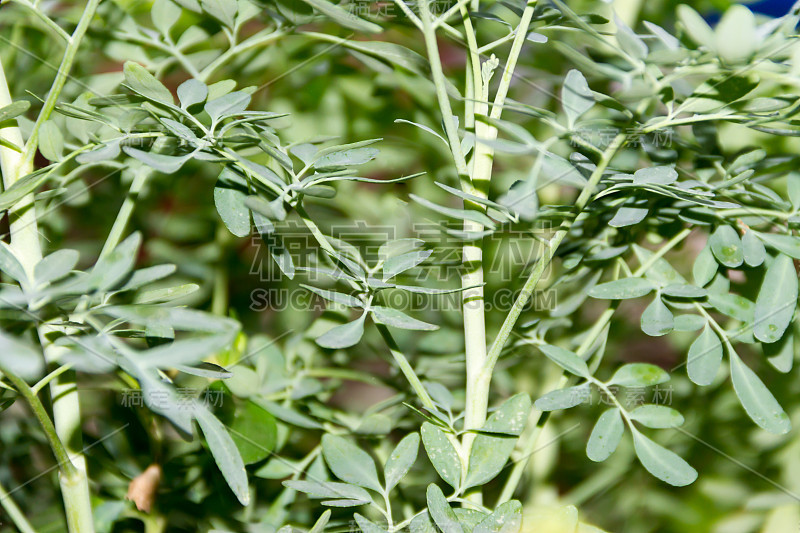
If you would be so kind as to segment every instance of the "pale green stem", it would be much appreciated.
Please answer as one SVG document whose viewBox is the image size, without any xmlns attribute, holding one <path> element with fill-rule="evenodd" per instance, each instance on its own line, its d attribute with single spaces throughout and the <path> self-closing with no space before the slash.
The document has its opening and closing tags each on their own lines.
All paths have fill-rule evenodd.
<svg viewBox="0 0 800 533">
<path fill-rule="evenodd" d="M 101 0 L 89 0 L 73 33 L 70 38 L 56 76 L 46 99 L 34 125 L 24 150 L 22 164 L 23 168 L 32 167 L 33 159 L 37 151 L 39 131 L 43 123 L 48 120 L 57 103 L 58 99 L 65 84 L 70 75 L 70 72 L 80 45 L 99 4 Z"/>
<path fill-rule="evenodd" d="M 488 392 L 492 374 L 495 365 L 517 321 L 562 242 L 576 221 L 583 220 L 586 216 L 583 210 L 589 202 L 603 174 L 613 157 L 625 142 L 626 134 L 619 134 L 606 149 L 591 176 L 588 182 L 575 202 L 574 210 L 576 217 L 564 220 L 554 235 L 526 281 L 519 295 L 515 301 L 490 349 L 486 363 L 481 373 L 481 386 Z"/>
<path fill-rule="evenodd" d="M 2 484 L 0 484 L 0 503 L 8 516 L 21 533 L 37 533 L 14 501 L 11 496 Z"/>
<path fill-rule="evenodd" d="M 462 286 L 475 288 L 464 292 L 464 313 L 467 367 L 467 386 L 465 420 L 465 429 L 479 429 L 486 420 L 489 398 L 489 388 L 484 382 L 482 375 L 488 359 L 486 344 L 485 315 L 483 301 L 483 288 L 482 251 L 480 245 L 467 244 L 463 249 L 463 261 L 467 270 L 462 279 Z M 492 173 L 494 151 L 484 139 L 494 140 L 498 130 L 479 119 L 475 124 L 476 144 L 474 148 L 471 193 L 487 196 Z M 534 3 L 530 3 L 523 12 L 494 100 L 490 116 L 495 119 L 500 117 L 534 10 Z M 484 101 L 489 99 L 488 82 L 485 87 L 480 72 L 473 76 L 477 78 L 476 85 L 482 89 L 477 99 Z M 468 232 L 479 232 L 483 230 L 482 225 L 466 220 L 463 229 Z M 479 63 L 477 43 L 469 41 L 471 63 Z M 475 108 L 476 115 L 486 115 L 489 105 L 478 101 Z M 467 433 L 464 438 L 465 449 L 469 450 L 475 434 Z"/>
<path fill-rule="evenodd" d="M 232 47 L 218 57 L 195 76 L 199 80 L 205 82 L 221 67 L 228 63 L 235 56 L 248 50 L 271 43 L 286 35 L 285 30 L 277 30 L 267 35 L 256 34 Z"/>
<path fill-rule="evenodd" d="M 419 379 L 406 357 L 400 350 L 390 333 L 387 327 L 383 324 L 376 323 L 376 326 L 387 344 L 394 359 L 401 371 L 409 382 L 425 408 L 431 411 L 436 411 L 436 408 L 431 398 Z"/>
<path fill-rule="evenodd" d="M 230 240 L 230 235 L 227 229 L 222 223 L 218 223 L 216 232 L 215 241 L 218 253 L 217 260 L 214 270 L 214 278 L 211 309 L 212 313 L 219 316 L 224 316 L 228 313 L 229 297 L 229 279 L 228 270 L 226 262 L 227 257 L 228 243 Z"/>
<path fill-rule="evenodd" d="M 457 127 L 447 91 L 447 87 L 439 53 L 438 44 L 430 10 L 429 0 L 420 1 L 420 15 L 423 26 L 423 34 L 430 65 L 438 103 L 440 108 L 447 138 L 460 180 L 468 174 L 467 163 L 461 145 Z"/>
<path fill-rule="evenodd" d="M 61 488 L 70 533 L 92 533 L 94 529 L 88 481 L 82 447 L 80 406 L 75 375 L 72 371 L 63 374 L 50 384 L 55 431 L 59 439 L 64 444 L 67 463 L 72 471 L 67 475 L 61 475 Z M 69 38 L 59 69 L 21 155 L 12 150 L 0 152 L 3 175 L 3 185 L 7 189 L 33 170 L 33 162 L 38 146 L 39 129 L 49 118 L 57 103 L 69 75 L 80 45 L 101 0 L 89 0 L 73 33 Z M 33 268 L 42 257 L 33 192 L 20 201 L 9 213 L 11 228 L 11 245 L 17 254 L 29 278 L 33 279 Z M 52 332 L 50 326 L 40 325 L 38 331 L 46 360 L 50 363 L 58 358 L 47 335 Z M 0 64 L 0 108 L 11 101 L 3 70 Z M 22 141 L 18 127 L 6 128 L 13 143 L 15 139 Z"/>
<path fill-rule="evenodd" d="M 537 424 L 523 444 L 521 458 L 514 465 L 505 483 L 497 504 L 504 503 L 512 498 L 520 482 L 530 457 L 535 451 L 536 443 L 546 423 L 549 419 L 549 414 L 538 411 L 532 415 L 532 422 Z M 668 242 L 652 255 L 634 271 L 633 277 L 642 277 L 659 260 L 687 237 L 692 231 L 686 227 L 673 237 Z M 581 358 L 585 355 L 602 333 L 616 310 L 617 302 L 605 310 L 597 320 L 576 352 Z M 568 383 L 568 377 L 566 373 L 561 376 L 558 386 L 554 390 L 563 388 Z"/>
<path fill-rule="evenodd" d="M 119 244 L 123 238 L 139 196 L 147 180 L 152 174 L 152 170 L 147 168 L 143 168 L 136 173 L 133 179 L 128 192 L 119 210 L 108 236 L 98 257 L 104 257 L 114 250 Z"/>
<path fill-rule="evenodd" d="M 70 35 L 54 21 L 36 6 L 25 0 L 17 0 L 15 1 L 29 10 L 38 18 L 54 33 L 65 42 L 69 43 L 70 39 Z"/>
<path fill-rule="evenodd" d="M 425 408 L 433 411 L 436 409 L 432 400 L 416 374 L 408 360 L 399 348 L 388 329 L 385 325 L 376 323 L 378 329 L 388 346 L 393 357 L 399 368 L 409 382 Z M 309 216 L 303 207 L 299 203 L 295 208 L 298 213 L 315 238 L 322 248 L 330 254 L 335 255 L 335 250 L 327 238 Z"/>
</svg>

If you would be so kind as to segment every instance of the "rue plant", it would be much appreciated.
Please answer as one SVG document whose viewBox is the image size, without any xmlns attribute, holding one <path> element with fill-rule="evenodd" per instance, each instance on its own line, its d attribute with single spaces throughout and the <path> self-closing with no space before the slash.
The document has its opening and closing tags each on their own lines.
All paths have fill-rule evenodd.
<svg viewBox="0 0 800 533">
<path fill-rule="evenodd" d="M 34 458 L 22 471 L 35 482 L 0 474 L 0 504 L 19 531 L 268 531 L 361 529 L 364 533 L 427 532 L 601 531 L 579 520 L 575 506 L 609 490 L 629 472 L 641 487 L 680 499 L 703 471 L 705 451 L 759 476 L 791 496 L 791 490 L 697 435 L 707 427 L 758 428 L 741 453 L 762 449 L 796 450 L 791 433 L 794 363 L 800 251 L 800 174 L 796 173 L 800 74 L 795 34 L 800 8 L 774 20 L 755 16 L 746 6 L 729 7 L 714 28 L 686 4 L 641 24 L 639 2 L 568 5 L 560 0 L 370 2 L 211 0 L 48 2 L 10 0 L 0 10 L 0 155 L 5 238 L 0 243 L 0 356 L 3 459 Z M 674 510 L 658 524 L 641 522 L 637 531 L 676 529 L 684 518 Z M 584 449 L 586 460 L 560 461 L 550 451 Z M 608 530 L 623 530 L 623 521 L 588 513 Z M 549 476 L 571 491 L 557 504 Z M 766 513 L 786 503 L 773 498 Z"/>
</svg>

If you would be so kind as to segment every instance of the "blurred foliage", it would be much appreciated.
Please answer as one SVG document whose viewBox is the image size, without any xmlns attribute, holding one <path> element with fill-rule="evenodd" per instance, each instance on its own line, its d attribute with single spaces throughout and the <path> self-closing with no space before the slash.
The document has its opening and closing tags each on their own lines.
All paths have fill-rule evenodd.
<svg viewBox="0 0 800 533">
<path fill-rule="evenodd" d="M 274 531 L 285 525 L 336 530 L 355 527 L 353 510 L 333 505 L 330 516 L 298 481 L 347 482 L 347 506 L 366 491 L 359 473 L 350 480 L 338 461 L 383 465 L 403 438 L 423 430 L 420 456 L 395 490 L 388 509 L 404 519 L 445 500 L 439 486 L 466 495 L 460 479 L 451 486 L 439 463 L 449 439 L 463 439 L 465 345 L 460 297 L 462 214 L 443 223 L 441 207 L 461 208 L 451 189 L 459 184 L 430 73 L 424 39 L 395 3 L 349 3 L 362 17 L 348 27 L 298 1 L 101 1 L 35 156 L 36 213 L 46 252 L 77 250 L 79 259 L 54 280 L 29 291 L 5 269 L 2 345 L 40 355 L 36 326 L 75 328 L 59 345 L 70 355 L 48 363 L 50 371 L 67 361 L 78 370 L 81 423 L 97 531 Z M 800 524 L 800 440 L 798 436 L 800 383 L 793 379 L 797 322 L 791 314 L 779 339 L 746 330 L 768 295 L 792 294 L 791 281 L 768 286 L 798 260 L 797 89 L 800 84 L 794 14 L 780 26 L 734 7 L 727 33 L 707 33 L 698 13 L 725 12 L 733 3 L 715 0 L 679 7 L 677 1 L 585 2 L 542 4 L 523 50 L 499 129 L 485 225 L 499 228 L 484 240 L 486 327 L 492 340 L 535 263 L 577 199 L 576 187 L 590 179 L 615 132 L 661 132 L 663 145 L 644 139 L 619 149 L 585 223 L 572 227 L 544 277 L 495 367 L 490 405 L 530 410 L 518 394 L 536 399 L 580 381 L 569 374 L 575 353 L 588 361 L 595 389 L 590 404 L 545 415 L 534 409 L 526 431 L 505 427 L 486 438 L 534 443 L 528 462 L 522 445 L 481 485 L 487 507 L 457 507 L 456 525 L 469 533 L 484 516 L 522 516 L 524 532 L 609 531 L 786 532 Z M 83 3 L 17 0 L 0 7 L 0 55 L 13 101 L 31 103 L 14 118 L 27 140 L 64 53 L 64 43 L 41 15 L 71 33 L 85 11 Z M 642 362 L 669 371 L 670 382 L 640 380 L 620 392 L 619 402 L 665 404 L 681 412 L 683 426 L 646 432 L 699 471 L 698 481 L 680 489 L 655 478 L 639 465 L 632 440 L 625 437 L 605 463 L 586 460 L 595 421 L 614 404 L 596 388 L 614 386 L 617 370 Z M 38 532 L 66 530 L 56 468 L 41 429 L 9 382 L 0 395 L 0 480 Z M 524 2 L 487 2 L 471 16 L 481 43 L 503 40 L 493 52 L 505 58 Z M 707 381 L 687 376 L 684 362 L 703 328 L 734 345 Z M 411 329 L 387 329 L 411 317 L 372 314 L 361 338 L 319 338 L 357 316 L 370 298 L 414 316 Z M 737 361 L 751 369 L 789 419 L 747 416 L 754 403 L 774 407 L 761 391 L 751 400 L 728 378 Z M 440 31 L 438 42 L 445 74 L 461 94 L 469 66 L 463 42 Z M 162 471 L 150 513 L 127 500 L 131 482 L 156 463 Z M 382 498 L 377 498 L 354 518 L 365 533 L 383 530 Z M 616 278 L 649 280 L 638 298 L 618 300 L 607 284 Z M 172 263 L 176 271 L 140 287 L 126 287 L 135 271 Z M 401 371 L 397 353 L 408 360 L 437 407 L 430 409 Z M 511 491 L 521 508 L 494 506 L 517 462 L 526 464 Z M 248 473 L 244 484 L 226 468 L 219 450 L 230 443 Z M 103 278 L 105 255 L 121 248 L 125 266 L 115 279 Z M 419 261 L 388 277 L 386 259 L 424 250 Z M 205 104 L 228 95 L 237 111 L 216 121 Z M 516 183 L 533 183 L 533 205 L 518 207 Z M 111 230 L 127 197 L 134 205 L 124 232 Z M 387 240 L 421 238 L 400 253 L 377 250 Z M 636 270 L 670 241 L 656 274 Z M 482 139 L 462 119 L 458 133 L 471 150 Z M 582 113 L 564 104 L 563 90 L 589 101 Z M 453 96 L 454 115 L 468 116 L 471 100 Z M 169 310 L 155 321 L 137 306 L 142 303 Z M 174 402 L 166 408 L 145 391 L 145 382 Z M 241 118 L 243 123 L 214 138 L 214 127 Z M 313 268 L 339 268 L 339 284 Z M 216 442 L 211 417 L 230 429 Z M 406 519 L 413 529 L 436 531 L 430 519 L 421 525 Z M 375 42 L 400 44 L 404 52 L 373 47 Z M 187 105 L 181 88 L 204 94 Z M 378 279 L 357 279 L 358 263 Z M 329 294 L 329 290 L 355 295 L 357 304 Z M 379 24 L 383 33 L 368 35 L 363 24 Z M 701 317 L 677 325 L 678 314 Z M 116 364 L 98 364 L 96 350 Z M 110 339 L 86 349 L 86 339 Z M 4 516 L 0 531 L 15 530 Z"/>
</svg>

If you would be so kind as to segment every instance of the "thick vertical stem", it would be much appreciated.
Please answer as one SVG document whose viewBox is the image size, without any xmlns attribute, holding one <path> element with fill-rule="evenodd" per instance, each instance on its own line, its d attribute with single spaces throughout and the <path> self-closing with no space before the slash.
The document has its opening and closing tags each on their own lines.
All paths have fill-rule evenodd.
<svg viewBox="0 0 800 533">
<path fill-rule="evenodd" d="M 486 356 L 486 345 L 483 291 L 482 251 L 480 245 L 471 243 L 463 247 L 462 260 L 465 270 L 462 279 L 462 286 L 479 286 L 462 292 L 464 321 L 466 364 L 467 403 L 465 418 L 465 428 L 479 428 L 485 418 L 485 409 L 481 409 L 482 400 L 475 395 L 473 389 L 477 376 L 484 364 Z M 466 162 L 453 116 L 452 107 L 448 95 L 429 4 L 427 0 L 420 2 L 420 16 L 423 27 L 423 33 L 439 105 L 448 141 L 462 186 L 473 192 Z M 484 229 L 481 225 L 466 221 L 464 229 L 469 232 L 479 232 Z M 476 93 L 482 84 L 475 87 Z"/>
<path fill-rule="evenodd" d="M 486 420 L 489 398 L 489 385 L 482 375 L 487 358 L 484 304 L 482 287 L 465 291 L 464 300 L 465 329 L 475 331 L 474 335 L 466 334 L 467 370 L 467 401 L 465 415 L 465 429 L 479 429 Z M 472 176 L 471 182 L 473 193 L 484 197 L 488 195 L 492 172 L 494 151 L 483 139 L 495 140 L 498 130 L 480 119 L 476 119 L 475 126 L 476 144 L 474 148 Z M 490 114 L 491 118 L 499 118 L 502 111 L 533 13 L 535 2 L 531 2 L 524 11 L 516 32 L 517 32 L 506 62 Z M 482 264 L 482 248 L 478 245 L 471 244 L 464 247 L 463 252 L 465 267 L 467 271 L 462 279 L 463 286 L 482 285 L 484 280 Z M 484 227 L 466 220 L 464 230 L 470 232 L 480 232 Z M 479 98 L 486 101 L 489 97 L 489 87 L 479 78 L 481 90 Z M 476 115 L 486 116 L 488 109 L 488 103 L 481 102 L 475 109 Z M 467 433 L 464 440 L 465 449 L 469 449 L 475 434 Z M 477 61 L 477 49 L 471 52 L 472 61 Z M 477 342 L 477 336 L 483 337 L 481 342 Z"/>
<path fill-rule="evenodd" d="M 41 249 L 38 238 L 38 228 L 34 205 L 34 194 L 29 194 L 17 203 L 9 212 L 10 231 L 12 246 L 18 251 L 25 251 L 18 254 L 27 275 L 32 278 L 34 265 L 42 258 Z M 0 145 L 0 168 L 2 172 L 4 189 L 8 189 L 22 177 L 32 172 L 32 163 L 24 163 L 24 142 L 20 129 L 15 125 L 0 129 L 0 136 L 23 149 L 23 154 L 6 146 Z M 0 108 L 12 103 L 11 97 L 2 62 L 0 60 Z"/>
<path fill-rule="evenodd" d="M 50 384 L 55 432 L 65 447 L 71 471 L 62 473 L 61 486 L 70 533 L 92 533 L 94 529 L 85 460 L 82 450 L 81 419 L 77 385 L 74 372 L 65 372 Z M 18 127 L 4 128 L 1 133 L 23 149 L 21 153 L 0 147 L 0 162 L 3 175 L 3 184 L 6 189 L 33 170 L 33 161 L 38 148 L 38 137 L 41 126 L 50 116 L 68 78 L 81 42 L 101 0 L 89 0 L 73 33 L 70 37 L 57 73 L 41 110 L 38 115 L 30 136 L 24 145 Z M 34 267 L 42 257 L 42 251 L 38 236 L 38 227 L 33 193 L 18 202 L 10 211 L 11 235 L 11 245 L 17 254 L 28 276 L 32 279 Z M 47 362 L 54 362 L 58 356 L 48 336 L 53 331 L 47 326 L 42 325 L 37 329 Z M 12 102 L 4 71 L 0 63 L 0 107 Z"/>
</svg>

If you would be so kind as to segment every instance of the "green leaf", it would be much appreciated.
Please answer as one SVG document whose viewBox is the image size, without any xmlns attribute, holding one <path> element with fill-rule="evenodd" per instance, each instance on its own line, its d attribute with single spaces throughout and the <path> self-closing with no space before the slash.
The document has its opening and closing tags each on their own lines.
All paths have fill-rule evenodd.
<svg viewBox="0 0 800 533">
<path fill-rule="evenodd" d="M 461 462 L 457 452 L 453 445 L 448 439 L 444 431 L 428 422 L 424 422 L 421 428 L 422 441 L 428 457 L 441 478 L 455 489 L 459 487 L 461 479 Z"/>
<path fill-rule="evenodd" d="M 203 10 L 224 24 L 227 28 L 234 28 L 236 16 L 238 9 L 238 5 L 236 0 L 199 0 Z"/>
<path fill-rule="evenodd" d="M 358 318 L 348 323 L 338 326 L 333 327 L 325 333 L 316 338 L 316 343 L 324 348 L 335 349 L 348 348 L 358 343 L 362 338 L 364 331 L 364 324 L 368 313 L 364 313 Z"/>
<path fill-rule="evenodd" d="M 252 400 L 263 407 L 277 418 L 283 422 L 303 428 L 320 430 L 325 427 L 315 420 L 293 409 L 279 405 L 279 404 L 265 400 L 261 398 L 256 397 Z"/>
<path fill-rule="evenodd" d="M 15 280 L 25 285 L 28 283 L 27 275 L 21 261 L 14 250 L 8 244 L 3 241 L 0 241 L 0 270 Z"/>
<path fill-rule="evenodd" d="M 145 305 L 120 305 L 116 306 L 99 307 L 98 312 L 135 324 L 156 326 L 167 325 L 177 330 L 200 332 L 207 334 L 217 333 L 226 335 L 232 340 L 240 328 L 239 323 L 230 318 L 215 315 L 206 312 L 188 308 Z"/>
<path fill-rule="evenodd" d="M 426 207 L 447 217 L 473 221 L 489 229 L 495 229 L 496 225 L 487 215 L 479 211 L 467 209 L 459 209 L 442 206 L 429 201 L 412 193 L 409 197 L 416 202 Z"/>
<path fill-rule="evenodd" d="M 753 54 L 760 39 L 757 35 L 756 24 L 754 15 L 747 7 L 735 4 L 726 10 L 716 28 L 715 34 L 716 40 L 716 48 L 723 61 L 729 64 L 737 64 L 746 62 Z"/>
<path fill-rule="evenodd" d="M 199 139 L 191 129 L 180 122 L 167 118 L 161 118 L 160 120 L 166 127 L 169 131 L 171 133 L 189 145 L 195 146 L 199 144 Z"/>
<path fill-rule="evenodd" d="M 324 533 L 325 528 L 329 521 L 331 516 L 331 510 L 326 510 L 320 517 L 309 532 L 310 533 Z"/>
<path fill-rule="evenodd" d="M 615 408 L 611 408 L 603 412 L 596 423 L 587 442 L 586 451 L 587 457 L 591 460 L 597 462 L 605 461 L 616 449 L 620 442 L 624 432 L 624 424 L 619 409 Z"/>
<path fill-rule="evenodd" d="M 665 287 L 661 290 L 663 295 L 675 298 L 691 298 L 693 299 L 705 297 L 708 291 L 700 287 L 688 284 L 673 284 Z"/>
<path fill-rule="evenodd" d="M 669 185 L 675 182 L 678 178 L 678 173 L 673 167 L 665 166 L 660 166 L 658 167 L 649 167 L 640 169 L 635 172 L 633 178 L 633 183 L 639 185 Z"/>
<path fill-rule="evenodd" d="M 347 440 L 342 437 L 326 433 L 322 438 L 322 445 L 323 455 L 328 466 L 337 477 L 343 481 L 380 492 L 382 491 L 374 461 L 368 454 Z"/>
<path fill-rule="evenodd" d="M 736 231 L 733 227 L 726 225 L 720 225 L 709 238 L 709 244 L 714 255 L 720 264 L 729 268 L 735 268 L 740 266 L 743 262 L 744 258 L 741 239 Z"/>
<path fill-rule="evenodd" d="M 378 526 L 369 520 L 358 513 L 354 513 L 354 518 L 357 524 L 363 533 L 387 533 L 386 530 Z"/>
<path fill-rule="evenodd" d="M 363 307 L 363 302 L 354 296 L 330 290 L 321 289 L 301 283 L 300 286 L 312 292 L 329 301 L 352 308 L 358 308 Z"/>
<path fill-rule="evenodd" d="M 539 187 L 554 183 L 558 183 L 578 188 L 584 187 L 587 181 L 576 167 L 571 163 L 565 159 L 557 155 L 550 152 L 546 152 L 543 157 L 542 162 L 541 175 L 539 179 L 540 183 Z"/>
<path fill-rule="evenodd" d="M 151 10 L 151 19 L 155 27 L 165 36 L 169 36 L 170 30 L 180 18 L 182 11 L 180 7 L 170 0 L 154 0 Z"/>
<path fill-rule="evenodd" d="M 362 147 L 353 149 L 329 153 L 317 159 L 314 165 L 317 168 L 323 168 L 349 166 L 355 166 L 364 164 L 374 159 L 379 154 L 379 150 L 371 147 Z"/>
<path fill-rule="evenodd" d="M 125 84 L 136 93 L 148 99 L 162 104 L 173 105 L 173 97 L 170 91 L 148 71 L 142 66 L 137 63 L 129 61 L 125 63 L 123 70 Z"/>
<path fill-rule="evenodd" d="M 249 504 L 250 498 L 246 469 L 241 456 L 233 440 L 222 423 L 212 414 L 202 406 L 197 406 L 194 411 L 194 416 L 200 426 L 212 455 L 218 467 L 229 486 L 241 504 L 245 506 Z"/>
<path fill-rule="evenodd" d="M 0 330 L 0 364 L 10 372 L 26 381 L 31 381 L 35 380 L 41 376 L 45 369 L 44 359 L 42 353 L 37 349 L 25 342 L 12 336 L 7 332 Z"/>
<path fill-rule="evenodd" d="M 439 329 L 438 325 L 431 324 L 418 320 L 392 308 L 379 306 L 370 306 L 370 310 L 373 314 L 375 321 L 394 327 L 411 330 L 416 330 L 431 331 Z"/>
<path fill-rule="evenodd" d="M 584 360 L 574 353 L 570 351 L 553 345 L 543 344 L 538 347 L 547 357 L 564 369 L 577 376 L 585 378 L 592 377 L 589 369 Z"/>
<path fill-rule="evenodd" d="M 629 277 L 596 285 L 589 292 L 589 296 L 600 299 L 628 299 L 637 298 L 645 295 L 652 291 L 654 287 L 653 283 L 646 279 L 635 277 Z"/>
<path fill-rule="evenodd" d="M 391 258 L 411 252 L 424 245 L 424 241 L 416 238 L 405 238 L 403 239 L 396 239 L 385 242 L 379 247 L 378 254 L 378 259 L 385 261 Z"/>
<path fill-rule="evenodd" d="M 684 422 L 684 417 L 676 410 L 663 405 L 646 404 L 637 407 L 629 413 L 630 418 L 640 423 L 649 428 L 659 429 L 660 428 L 672 428 L 681 426 Z"/>
<path fill-rule="evenodd" d="M 527 393 L 518 393 L 507 400 L 496 410 L 490 416 L 487 421 L 481 429 L 481 433 L 495 433 L 499 434 L 517 436 L 521 435 L 527 421 L 531 408 L 531 400 Z"/>
<path fill-rule="evenodd" d="M 246 193 L 241 190 L 241 184 L 236 182 L 245 181 L 225 167 L 214 189 L 214 203 L 219 215 L 227 229 L 234 235 L 238 237 L 247 237 L 251 232 L 251 222 L 250 211 L 245 205 Z"/>
<path fill-rule="evenodd" d="M 742 238 L 742 243 L 744 262 L 751 267 L 756 267 L 761 265 L 766 258 L 766 251 L 763 242 L 756 236 L 754 232 L 747 230 Z"/>
<path fill-rule="evenodd" d="M 64 141 L 63 136 L 58 126 L 51 120 L 47 120 L 41 126 L 39 133 L 39 150 L 44 157 L 51 161 L 59 161 L 63 158 Z"/>
<path fill-rule="evenodd" d="M 662 27 L 647 21 L 642 22 L 652 34 L 656 36 L 667 49 L 673 51 L 679 49 L 681 45 L 680 41 Z"/>
<path fill-rule="evenodd" d="M 766 244 L 776 250 L 795 259 L 800 259 L 800 238 L 792 235 L 779 235 L 754 232 L 758 238 L 762 240 Z"/>
<path fill-rule="evenodd" d="M 472 533 L 519 533 L 523 524 L 522 507 L 521 503 L 515 500 L 511 500 L 501 504 L 493 511 L 491 515 L 485 518 L 473 528 Z"/>
<path fill-rule="evenodd" d="M 394 43 L 382 41 L 362 41 L 349 39 L 351 40 L 341 41 L 341 45 L 349 49 L 376 57 L 417 74 L 424 75 L 427 70 L 427 59 L 407 47 Z M 415 125 L 441 138 L 439 135 L 428 128 L 415 123 L 398 119 L 396 122 L 407 122 Z"/>
<path fill-rule="evenodd" d="M 619 369 L 615 373 L 608 383 L 610 385 L 620 385 L 624 387 L 646 387 L 663 383 L 669 380 L 669 374 L 658 366 L 645 363 L 632 363 L 624 365 Z"/>
<path fill-rule="evenodd" d="M 76 156 L 76 161 L 80 163 L 91 163 L 111 160 L 117 157 L 121 153 L 120 145 L 120 141 L 116 140 L 103 144 L 97 146 L 91 150 L 83 152 Z"/>
<path fill-rule="evenodd" d="M 454 511 L 450 506 L 440 488 L 436 484 L 431 484 L 427 486 L 426 497 L 428 508 L 428 512 L 435 523 L 442 532 L 453 533 L 463 533 L 463 529 Z"/>
<path fill-rule="evenodd" d="M 10 120 L 25 113 L 30 107 L 30 102 L 25 100 L 19 100 L 0 108 L 0 123 Z"/>
<path fill-rule="evenodd" d="M 307 494 L 311 497 L 319 499 L 328 498 L 334 498 L 342 500 L 347 500 L 351 503 L 347 506 L 355 506 L 362 505 L 371 501 L 371 498 L 368 492 L 362 488 L 354 485 L 336 482 L 324 482 L 301 480 L 291 480 L 282 482 L 284 486 Z"/>
<path fill-rule="evenodd" d="M 160 172 L 167 174 L 172 174 L 178 171 L 191 157 L 190 155 L 180 156 L 174 156 L 161 154 L 153 152 L 147 152 L 125 145 L 122 149 L 126 154 L 138 160 L 148 166 Z"/>
<path fill-rule="evenodd" d="M 131 276 L 119 290 L 124 291 L 133 290 L 153 282 L 167 277 L 176 271 L 176 266 L 172 264 L 163 264 L 137 270 L 133 272 Z"/>
<path fill-rule="evenodd" d="M 755 306 L 753 332 L 756 339 L 766 343 L 776 342 L 782 337 L 792 321 L 797 304 L 798 296 L 798 275 L 792 259 L 784 255 L 778 255 L 769 266 L 764 277 Z"/>
<path fill-rule="evenodd" d="M 795 350 L 794 349 L 794 334 L 790 331 L 778 341 L 774 343 L 761 345 L 769 362 L 780 372 L 787 373 L 792 369 Z"/>
<path fill-rule="evenodd" d="M 34 277 L 37 284 L 42 284 L 54 281 L 62 278 L 69 274 L 76 265 L 79 259 L 79 254 L 76 250 L 66 249 L 61 249 L 45 257 L 36 264 L 34 268 Z"/>
<path fill-rule="evenodd" d="M 640 461 L 647 471 L 657 478 L 671 485 L 681 487 L 693 483 L 697 477 L 697 471 L 673 452 L 659 445 L 633 428 L 633 438 L 635 450 Z"/>
<path fill-rule="evenodd" d="M 718 265 L 711 250 L 710 246 L 706 246 L 697 256 L 693 265 L 693 277 L 696 284 L 701 287 L 706 285 L 712 280 L 718 269 Z"/>
<path fill-rule="evenodd" d="M 268 411 L 252 402 L 248 401 L 242 407 L 237 409 L 233 418 L 229 425 L 231 436 L 242 457 L 244 464 L 249 465 L 262 461 L 270 455 L 275 445 L 277 437 L 277 426 L 274 418 Z"/>
<path fill-rule="evenodd" d="M 586 79 L 580 71 L 573 69 L 567 73 L 562 89 L 561 96 L 562 105 L 567 116 L 569 129 L 573 129 L 576 120 L 594 106 L 594 96 L 588 85 Z"/>
<path fill-rule="evenodd" d="M 580 385 L 551 391 L 536 400 L 534 407 L 541 411 L 550 411 L 571 408 L 587 401 L 590 397 L 590 393 L 589 383 Z"/>
<path fill-rule="evenodd" d="M 388 458 L 384 467 L 385 488 L 387 493 L 391 491 L 408 472 L 416 461 L 420 442 L 420 437 L 418 433 L 411 433 L 402 439 L 394 449 Z"/>
<path fill-rule="evenodd" d="M 694 42 L 705 47 L 713 50 L 715 46 L 715 36 L 714 32 L 705 20 L 692 8 L 688 5 L 682 4 L 677 7 L 678 19 L 689 36 Z"/>
<path fill-rule="evenodd" d="M 648 48 L 642 39 L 626 24 L 614 13 L 614 22 L 617 27 L 616 38 L 622 49 L 635 59 L 645 59 L 648 53 Z"/>
<path fill-rule="evenodd" d="M 687 372 L 690 380 L 698 385 L 705 386 L 711 384 L 716 376 L 723 357 L 723 351 L 721 341 L 708 323 L 702 332 L 692 344 L 689 349 L 687 361 Z"/>
<path fill-rule="evenodd" d="M 750 324 L 754 322 L 755 303 L 742 296 L 734 294 L 711 291 L 707 297 L 708 303 L 719 311 L 740 321 Z"/>
<path fill-rule="evenodd" d="M 428 259 L 432 253 L 432 250 L 419 250 L 387 258 L 382 269 L 383 277 L 383 281 L 387 281 L 393 277 L 414 267 Z"/>
<path fill-rule="evenodd" d="M 211 118 L 214 123 L 218 122 L 222 117 L 239 114 L 246 110 L 251 100 L 251 95 L 241 91 L 235 91 L 227 94 L 218 98 L 209 101 L 204 105 L 204 109 Z"/>
<path fill-rule="evenodd" d="M 744 409 L 754 422 L 768 432 L 775 434 L 786 434 L 791 428 L 791 422 L 781 406 L 764 384 L 752 370 L 744 364 L 736 353 L 729 353 L 731 378 L 735 391 Z"/>
<path fill-rule="evenodd" d="M 327 16 L 342 26 L 358 31 L 373 33 L 378 33 L 382 31 L 381 26 L 357 17 L 352 13 L 336 5 L 325 0 L 302 0 L 321 13 Z"/>
<path fill-rule="evenodd" d="M 704 317 L 694 314 L 683 314 L 675 317 L 674 331 L 696 331 L 702 328 L 706 325 L 706 321 Z"/>
<path fill-rule="evenodd" d="M 502 406 L 491 414 L 474 441 L 470 450 L 468 469 L 465 482 L 465 487 L 480 486 L 495 478 L 504 467 L 514 449 L 518 436 L 522 431 L 527 421 L 531 406 L 530 399 L 527 394 L 520 393 L 507 400 Z M 513 436 L 496 436 L 492 434 L 509 435 Z"/>
<path fill-rule="evenodd" d="M 130 235 L 124 240 L 112 251 L 99 259 L 93 268 L 89 276 L 89 286 L 101 290 L 101 291 L 111 289 L 133 270 L 141 243 L 141 234 L 137 232 Z"/>
<path fill-rule="evenodd" d="M 643 332 L 651 336 L 662 336 L 672 331 L 674 324 L 674 318 L 672 313 L 658 295 L 647 307 L 641 316 L 641 327 Z"/>
<path fill-rule="evenodd" d="M 637 224 L 645 219 L 649 211 L 647 208 L 623 206 L 619 208 L 612 219 L 608 223 L 610 226 L 618 228 L 625 227 Z"/>
<path fill-rule="evenodd" d="M 201 81 L 194 79 L 189 79 L 178 86 L 177 92 L 179 100 L 183 109 L 187 109 L 193 105 L 205 102 L 208 95 L 208 87 Z"/>
</svg>

